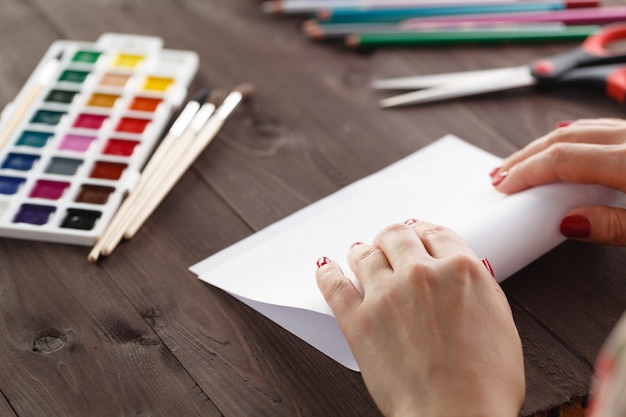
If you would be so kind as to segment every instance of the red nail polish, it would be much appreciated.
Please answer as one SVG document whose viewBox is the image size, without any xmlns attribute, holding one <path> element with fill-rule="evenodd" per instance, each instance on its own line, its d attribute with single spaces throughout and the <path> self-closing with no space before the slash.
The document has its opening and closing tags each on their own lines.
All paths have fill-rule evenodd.
<svg viewBox="0 0 626 417">
<path fill-rule="evenodd" d="M 494 187 L 497 186 L 503 182 L 506 178 L 508 174 L 508 171 L 501 171 L 503 172 L 499 172 L 492 181 L 492 184 Z"/>
<path fill-rule="evenodd" d="M 565 237 L 572 238 L 589 238 L 591 230 L 591 226 L 589 221 L 586 217 L 578 215 L 572 215 L 564 218 L 563 219 L 560 225 L 560 231 Z"/>
<path fill-rule="evenodd" d="M 350 247 L 351 249 L 356 246 L 359 245 L 360 245 L 363 243 L 359 241 L 360 242 L 357 242 L 353 243 Z"/>
<path fill-rule="evenodd" d="M 407 225 L 411 225 L 417 222 L 417 220 L 413 218 L 411 218 L 407 220 L 404 223 Z"/>
<path fill-rule="evenodd" d="M 317 261 L 316 263 L 318 268 L 319 268 L 331 262 L 331 261 L 329 258 L 325 257 L 320 257 Z"/>
<path fill-rule="evenodd" d="M 489 262 L 486 258 L 481 258 L 481 261 L 486 268 L 490 273 L 495 280 L 495 274 Z"/>
<path fill-rule="evenodd" d="M 489 176 L 493 178 L 501 169 L 501 167 L 497 167 L 493 169 L 489 174 Z"/>
<path fill-rule="evenodd" d="M 564 121 L 560 121 L 555 124 L 556 128 L 560 128 L 569 126 L 569 125 L 574 122 L 571 120 L 568 120 Z"/>
</svg>

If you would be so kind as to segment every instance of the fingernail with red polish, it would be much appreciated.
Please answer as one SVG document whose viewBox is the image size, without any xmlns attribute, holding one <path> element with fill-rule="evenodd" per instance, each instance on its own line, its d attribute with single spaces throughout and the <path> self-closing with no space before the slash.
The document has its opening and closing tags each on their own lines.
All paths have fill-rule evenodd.
<svg viewBox="0 0 626 417">
<path fill-rule="evenodd" d="M 564 121 L 560 121 L 555 124 L 556 127 L 559 128 L 566 127 L 570 125 L 570 124 L 574 122 L 571 120 L 568 120 Z"/>
<path fill-rule="evenodd" d="M 329 258 L 325 257 L 320 257 L 317 261 L 316 263 L 318 268 L 319 268 L 331 262 L 331 261 Z"/>
<path fill-rule="evenodd" d="M 560 231 L 565 237 L 572 238 L 589 238 L 591 230 L 591 226 L 589 221 L 586 217 L 578 215 L 572 215 L 564 218 L 561 222 L 560 227 Z"/>
<path fill-rule="evenodd" d="M 350 248 L 354 248 L 354 247 L 362 244 L 362 242 L 357 242 L 353 243 L 350 247 Z"/>
<path fill-rule="evenodd" d="M 497 167 L 493 169 L 489 174 L 489 176 L 493 178 L 501 169 L 501 167 Z"/>
<path fill-rule="evenodd" d="M 489 262 L 486 258 L 481 258 L 481 261 L 486 268 L 490 273 L 495 280 L 495 275 L 493 270 Z"/>
<path fill-rule="evenodd" d="M 508 174 L 508 171 L 504 171 L 500 172 L 493 178 L 492 183 L 493 186 L 497 186 L 503 182 L 506 178 Z"/>
<path fill-rule="evenodd" d="M 407 220 L 404 223 L 407 225 L 411 225 L 417 222 L 417 220 L 413 218 L 411 218 Z"/>
</svg>

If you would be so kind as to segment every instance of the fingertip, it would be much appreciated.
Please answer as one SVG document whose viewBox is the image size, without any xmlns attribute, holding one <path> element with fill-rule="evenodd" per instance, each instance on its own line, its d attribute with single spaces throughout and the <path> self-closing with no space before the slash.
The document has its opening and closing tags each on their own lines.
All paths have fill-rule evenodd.
<svg viewBox="0 0 626 417">
<path fill-rule="evenodd" d="M 532 167 L 530 168 L 525 164 L 520 164 L 509 169 L 500 171 L 492 180 L 492 186 L 499 192 L 505 194 L 513 194 L 550 181 L 539 178 L 532 177 Z"/>
<path fill-rule="evenodd" d="M 497 166 L 499 167 L 496 167 L 489 172 L 489 178 L 490 176 L 492 180 L 492 182 L 495 177 L 500 171 L 502 168 L 502 166 Z"/>
<path fill-rule="evenodd" d="M 573 123 L 573 120 L 562 120 L 564 121 L 559 121 L 555 123 L 555 127 L 558 128 L 556 129 L 566 127 Z"/>
<path fill-rule="evenodd" d="M 495 188 L 502 184 L 502 182 L 506 179 L 508 175 L 508 171 L 504 170 L 505 171 L 500 171 L 494 174 L 492 178 L 492 184 Z"/>
<path fill-rule="evenodd" d="M 331 261 L 318 268 L 316 272 L 316 280 L 319 290 L 335 316 L 338 319 L 343 317 L 362 300 L 361 294 L 357 289 L 349 278 L 345 276 L 340 267 L 335 263 Z"/>
<path fill-rule="evenodd" d="M 560 224 L 560 231 L 564 236 L 568 238 L 579 239 L 584 239 L 589 237 L 591 233 L 591 224 L 588 218 L 584 216 L 575 214 L 571 214 L 563 218 Z"/>
<path fill-rule="evenodd" d="M 626 209 L 621 207 L 607 206 L 587 206 L 575 209 L 566 214 L 561 221 L 559 228 L 560 232 L 567 238 L 616 246 L 626 246 Z"/>
<path fill-rule="evenodd" d="M 323 256 L 318 258 L 316 262 L 317 267 L 315 273 L 316 278 L 319 287 L 320 279 L 326 279 L 325 277 L 337 275 L 340 276 L 345 276 L 340 266 L 330 258 Z"/>
<path fill-rule="evenodd" d="M 315 274 L 318 286 L 321 290 L 321 280 L 324 280 L 326 276 L 332 275 L 337 272 L 334 272 L 335 267 L 339 267 L 334 264 L 330 258 L 323 256 L 318 258 L 316 262 L 316 266 L 317 266 Z M 339 274 L 343 274 L 341 270 L 339 269 Z"/>
<path fill-rule="evenodd" d="M 331 259 L 327 257 L 324 256 L 317 259 L 316 264 L 318 269 L 330 263 L 331 261 Z"/>
</svg>

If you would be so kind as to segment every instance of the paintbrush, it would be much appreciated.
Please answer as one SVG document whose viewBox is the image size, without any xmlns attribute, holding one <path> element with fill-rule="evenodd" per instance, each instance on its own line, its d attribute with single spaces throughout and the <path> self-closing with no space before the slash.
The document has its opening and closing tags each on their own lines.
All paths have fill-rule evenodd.
<svg viewBox="0 0 626 417">
<path fill-rule="evenodd" d="M 95 262 L 99 257 L 103 247 L 116 233 L 120 228 L 123 235 L 123 225 L 126 219 L 135 208 L 136 202 L 142 194 L 144 189 L 149 186 L 155 173 L 158 172 L 162 163 L 168 156 L 171 150 L 189 128 L 195 116 L 208 96 L 208 92 L 204 88 L 195 94 L 184 107 L 168 131 L 166 136 L 156 150 L 144 168 L 135 187 L 131 190 L 122 204 L 92 249 L 88 256 L 88 261 Z"/>
<path fill-rule="evenodd" d="M 0 148 L 4 147 L 8 140 L 15 131 L 24 117 L 35 101 L 58 70 L 63 56 L 63 50 L 43 66 L 34 84 L 20 103 L 17 103 L 18 107 L 9 115 L 9 120 L 6 126 L 0 132 Z"/>
<path fill-rule="evenodd" d="M 132 238 L 143 224 L 182 176 L 189 168 L 206 147 L 207 147 L 220 131 L 227 119 L 242 101 L 251 97 L 254 92 L 254 86 L 250 84 L 241 84 L 234 89 L 224 100 L 216 110 L 214 114 L 202 128 L 192 142 L 189 147 L 175 163 L 171 164 L 172 168 L 167 177 L 160 185 L 159 189 L 152 194 L 151 199 L 144 204 L 134 218 L 131 225 L 126 231 L 124 235 L 126 239 Z M 103 255 L 109 255 L 115 247 L 110 247 L 103 250 Z"/>
</svg>

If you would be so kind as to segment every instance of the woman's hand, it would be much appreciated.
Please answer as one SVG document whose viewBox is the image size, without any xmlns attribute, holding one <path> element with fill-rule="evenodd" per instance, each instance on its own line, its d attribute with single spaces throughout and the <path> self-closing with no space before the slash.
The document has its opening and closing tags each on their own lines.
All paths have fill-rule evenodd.
<svg viewBox="0 0 626 417">
<path fill-rule="evenodd" d="M 578 121 L 557 129 L 533 142 L 503 161 L 502 166 L 492 172 L 492 181 L 497 190 L 509 194 L 535 186 L 558 181 L 588 184 L 600 184 L 626 192 L 626 121 L 617 119 L 591 119 Z M 607 206 L 579 207 L 566 215 L 561 224 L 561 231 L 564 236 L 577 239 L 615 245 L 626 245 L 626 210 Z"/>
<path fill-rule="evenodd" d="M 521 344 L 506 297 L 488 269 L 488 262 L 479 260 L 457 234 L 447 229 L 424 222 L 391 225 L 380 233 L 372 244 L 355 244 L 348 252 L 349 264 L 363 288 L 362 295 L 336 264 L 325 257 L 318 260 L 317 281 L 343 332 L 361 369 L 364 380 L 375 402 L 386 416 L 464 416 L 517 416 L 524 397 L 525 385 Z"/>
</svg>

